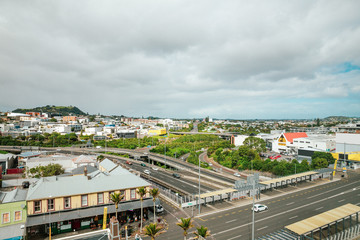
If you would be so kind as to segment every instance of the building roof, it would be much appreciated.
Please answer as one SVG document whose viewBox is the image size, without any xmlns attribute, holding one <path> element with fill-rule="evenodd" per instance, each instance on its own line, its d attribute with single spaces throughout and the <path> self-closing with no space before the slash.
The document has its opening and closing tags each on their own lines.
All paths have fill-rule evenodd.
<svg viewBox="0 0 360 240">
<path fill-rule="evenodd" d="M 77 157 L 72 159 L 72 160 L 75 164 L 88 163 L 92 163 L 96 162 L 96 156 L 92 155 L 81 155 Z"/>
<path fill-rule="evenodd" d="M 4 195 L 2 197 L 2 203 L 8 203 L 12 202 L 25 201 L 28 190 L 26 189 L 21 189 L 17 188 L 9 192 L 3 192 Z"/>
<path fill-rule="evenodd" d="M 130 173 L 128 174 L 114 174 L 116 175 L 104 174 L 102 173 L 102 177 L 89 178 L 83 175 L 79 175 L 66 177 L 59 177 L 55 176 L 42 178 L 36 182 L 30 185 L 29 192 L 28 190 L 27 200 L 44 199 L 51 197 L 71 196 L 92 193 L 110 191 L 148 186 L 151 184 L 137 176 Z"/>
<path fill-rule="evenodd" d="M 292 142 L 293 142 L 293 139 L 297 138 L 301 138 L 308 137 L 307 133 L 305 132 L 296 132 L 294 133 L 285 133 L 283 134 L 287 140 L 287 141 Z"/>
<path fill-rule="evenodd" d="M 87 172 L 88 174 L 94 172 L 98 170 L 98 169 L 90 165 L 85 165 L 78 167 L 72 170 L 71 173 L 74 175 L 80 174 L 84 174 L 84 170 L 85 166 L 87 168 Z"/>
<path fill-rule="evenodd" d="M 22 153 L 18 156 L 21 157 L 25 157 L 23 158 L 29 157 L 33 157 L 38 156 L 42 153 L 40 152 L 25 152 L 23 153 Z"/>
<path fill-rule="evenodd" d="M 7 160 L 7 159 L 12 157 L 16 155 L 9 153 L 6 154 L 0 154 L 0 160 Z"/>
<path fill-rule="evenodd" d="M 99 166 L 100 166 L 105 169 L 106 169 L 106 171 L 110 172 L 112 170 L 116 167 L 117 167 L 117 164 L 116 164 L 110 160 L 106 158 L 104 160 L 100 162 Z"/>
</svg>

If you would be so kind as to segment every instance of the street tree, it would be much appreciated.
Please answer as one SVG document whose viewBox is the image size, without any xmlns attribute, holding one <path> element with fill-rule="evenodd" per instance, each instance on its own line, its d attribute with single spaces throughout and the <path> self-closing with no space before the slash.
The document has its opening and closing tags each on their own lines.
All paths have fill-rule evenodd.
<svg viewBox="0 0 360 240">
<path fill-rule="evenodd" d="M 144 234 L 150 237 L 151 237 L 152 240 L 155 240 L 155 237 L 159 234 L 162 229 L 162 228 L 157 226 L 157 224 L 150 223 L 150 224 L 145 226 L 144 229 Z"/>
<path fill-rule="evenodd" d="M 142 232 L 143 216 L 143 201 L 144 195 L 145 197 L 147 192 L 145 188 L 146 187 L 141 187 L 137 190 L 137 194 L 140 196 L 141 206 L 141 226 L 140 228 Z"/>
<path fill-rule="evenodd" d="M 176 224 L 183 229 L 184 240 L 186 240 L 187 235 L 187 231 L 193 227 L 193 222 L 191 218 L 181 218 L 181 221 Z"/>
<path fill-rule="evenodd" d="M 116 219 L 118 219 L 118 204 L 122 201 L 125 196 L 123 195 L 120 194 L 122 193 L 114 193 L 110 195 L 110 197 L 111 201 L 115 204 L 116 214 Z"/>
<path fill-rule="evenodd" d="M 207 227 L 202 226 L 199 228 L 195 228 L 198 230 L 193 233 L 196 235 L 195 239 L 201 239 L 206 240 L 206 237 L 210 236 L 210 232 Z"/>
<path fill-rule="evenodd" d="M 157 197 L 159 196 L 160 192 L 158 188 L 154 188 L 149 191 L 149 192 L 153 199 L 154 215 L 154 225 L 156 222 L 156 215 L 155 202 Z"/>
</svg>

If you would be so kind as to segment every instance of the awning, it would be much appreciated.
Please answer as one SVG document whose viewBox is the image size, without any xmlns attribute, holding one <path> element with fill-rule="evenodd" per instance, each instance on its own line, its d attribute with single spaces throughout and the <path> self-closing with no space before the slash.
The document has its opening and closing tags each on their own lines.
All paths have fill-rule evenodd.
<svg viewBox="0 0 360 240">
<path fill-rule="evenodd" d="M 27 222 L 26 226 L 28 227 L 45 224 L 49 224 L 49 221 L 54 222 L 58 222 L 89 217 L 92 217 L 98 215 L 103 215 L 104 207 L 108 208 L 107 213 L 115 213 L 115 204 L 109 204 L 105 205 L 81 209 L 81 208 L 66 211 L 62 211 L 51 213 L 52 214 L 47 213 L 40 215 L 35 216 L 31 216 L 31 215 L 27 217 Z M 139 200 L 135 201 L 131 201 L 118 204 L 118 213 L 125 211 L 139 209 L 141 208 L 141 204 Z M 153 206 L 153 199 L 145 199 L 143 202 L 143 208 L 149 207 Z"/>
<path fill-rule="evenodd" d="M 206 193 L 200 194 L 200 198 L 202 199 L 208 197 L 216 196 L 229 193 L 234 192 L 238 191 L 237 190 L 232 188 L 228 188 L 226 189 L 220 190 Z"/>
<path fill-rule="evenodd" d="M 360 212 L 360 207 L 352 204 L 347 204 L 342 206 L 323 213 L 314 216 L 295 223 L 287 226 L 285 226 L 285 228 L 299 235 L 301 235 L 310 232 L 337 221 L 347 217 L 358 212 Z"/>
<path fill-rule="evenodd" d="M 7 226 L 1 227 L 0 228 L 0 239 L 10 239 L 12 238 L 16 239 L 16 237 L 20 237 L 25 236 L 25 228 L 23 228 L 21 227 L 25 225 L 25 223 L 21 223 L 19 224 L 15 224 Z"/>
<path fill-rule="evenodd" d="M 284 177 L 277 178 L 266 181 L 259 182 L 262 184 L 267 185 L 273 184 L 279 182 L 280 182 L 297 178 L 301 177 L 308 176 L 316 174 L 318 174 L 318 172 L 314 171 L 308 171 L 310 172 L 306 172 L 292 175 Z"/>
</svg>

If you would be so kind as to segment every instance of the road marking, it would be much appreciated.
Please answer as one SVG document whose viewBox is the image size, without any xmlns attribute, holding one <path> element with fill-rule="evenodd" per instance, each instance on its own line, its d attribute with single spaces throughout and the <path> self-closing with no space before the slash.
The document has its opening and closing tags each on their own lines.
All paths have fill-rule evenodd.
<svg viewBox="0 0 360 240">
<path fill-rule="evenodd" d="M 307 207 L 314 204 L 326 201 L 329 199 L 331 199 L 339 196 L 345 193 L 339 193 L 326 198 L 323 198 L 319 200 L 294 208 L 291 209 L 287 211 L 285 211 L 272 215 L 271 216 L 262 218 L 254 222 L 256 222 L 256 223 L 264 221 L 274 217 L 277 216 L 283 215 L 290 212 Z M 212 236 L 214 236 L 238 229 L 249 225 L 253 223 L 251 222 L 228 229 L 215 233 L 212 234 Z M 358 182 L 354 182 L 349 184 L 348 185 L 356 184 Z M 351 190 L 350 191 L 346 191 L 346 192 L 350 192 Z M 343 188 L 344 186 L 340 187 Z"/>
<path fill-rule="evenodd" d="M 268 228 L 268 226 L 263 227 L 256 230 L 259 231 L 263 229 Z"/>
<path fill-rule="evenodd" d="M 291 219 L 298 217 L 299 216 L 294 216 L 292 217 L 288 218 Z"/>
<path fill-rule="evenodd" d="M 344 199 L 340 200 L 337 202 L 342 202 L 346 200 Z"/>
<path fill-rule="evenodd" d="M 318 207 L 320 208 L 315 209 L 316 211 L 322 209 L 324 207 Z"/>
<path fill-rule="evenodd" d="M 205 220 L 199 217 L 198 219 L 200 219 L 202 221 L 207 221 L 207 219 L 205 219 Z M 179 220 L 179 219 L 178 218 L 178 220 Z"/>
<path fill-rule="evenodd" d="M 238 219 L 234 219 L 226 222 L 224 223 L 230 223 L 236 221 Z"/>
<path fill-rule="evenodd" d="M 295 203 L 296 202 L 291 202 L 285 205 L 290 205 Z"/>
<path fill-rule="evenodd" d="M 226 214 L 225 215 L 225 216 L 229 216 L 231 214 L 228 213 Z"/>
<path fill-rule="evenodd" d="M 232 240 L 238 238 L 239 238 L 243 235 L 239 235 L 234 237 L 228 239 L 228 240 Z"/>
</svg>

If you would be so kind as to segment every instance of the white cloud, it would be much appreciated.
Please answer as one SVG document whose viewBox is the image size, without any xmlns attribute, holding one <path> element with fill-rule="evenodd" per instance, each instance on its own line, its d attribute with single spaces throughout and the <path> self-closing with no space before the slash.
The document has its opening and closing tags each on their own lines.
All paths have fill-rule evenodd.
<svg viewBox="0 0 360 240">
<path fill-rule="evenodd" d="M 356 1 L 270 1 L 219 1 L 102 1 L 61 1 L 21 3 L 14 1 L 1 1 L 0 6 L 0 81 L 2 91 L 0 98 L 0 110 L 7 110 L 19 107 L 31 107 L 50 104 L 59 105 L 75 105 L 91 113 L 98 113 L 170 117 L 201 117 L 207 115 L 220 118 L 286 118 L 306 116 L 311 117 L 344 114 L 353 116 L 360 115 L 359 71 L 336 73 L 338 66 L 346 62 L 360 66 L 360 17 L 358 13 L 360 2 Z"/>
</svg>

